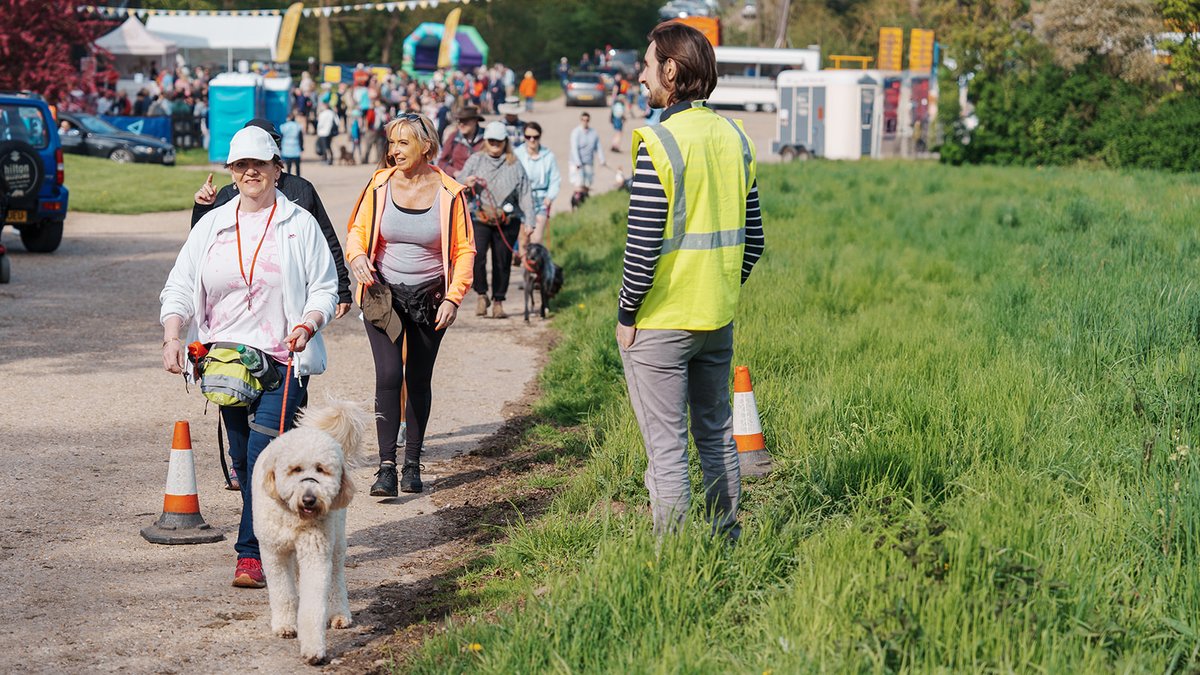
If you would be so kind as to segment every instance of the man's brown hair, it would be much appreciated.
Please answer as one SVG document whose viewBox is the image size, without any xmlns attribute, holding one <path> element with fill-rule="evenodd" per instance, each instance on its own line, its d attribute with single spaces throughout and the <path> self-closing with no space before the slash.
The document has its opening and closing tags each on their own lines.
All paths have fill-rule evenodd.
<svg viewBox="0 0 1200 675">
<path fill-rule="evenodd" d="M 676 73 L 673 82 L 663 81 L 663 85 L 670 91 L 672 103 L 708 98 L 718 82 L 715 55 L 711 45 L 701 32 L 694 28 L 675 21 L 669 21 L 657 25 L 646 38 L 655 44 L 656 58 L 660 70 L 669 58 L 676 63 Z"/>
</svg>

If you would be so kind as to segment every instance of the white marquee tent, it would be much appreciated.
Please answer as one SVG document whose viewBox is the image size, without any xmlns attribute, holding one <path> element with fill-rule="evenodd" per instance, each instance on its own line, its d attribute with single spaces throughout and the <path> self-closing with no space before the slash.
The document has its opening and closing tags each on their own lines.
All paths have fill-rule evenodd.
<svg viewBox="0 0 1200 675">
<path fill-rule="evenodd" d="M 177 49 L 175 43 L 154 35 L 135 17 L 131 16 L 117 28 L 96 40 L 96 45 L 114 55 L 118 72 L 123 76 L 141 71 L 148 64 L 155 64 L 160 68 L 173 65 Z"/>
<path fill-rule="evenodd" d="M 156 15 L 148 17 L 146 29 L 159 37 L 175 43 L 187 62 L 197 64 L 226 61 L 229 71 L 233 71 L 234 60 L 265 61 L 274 61 L 283 16 L 172 16 Z"/>
</svg>

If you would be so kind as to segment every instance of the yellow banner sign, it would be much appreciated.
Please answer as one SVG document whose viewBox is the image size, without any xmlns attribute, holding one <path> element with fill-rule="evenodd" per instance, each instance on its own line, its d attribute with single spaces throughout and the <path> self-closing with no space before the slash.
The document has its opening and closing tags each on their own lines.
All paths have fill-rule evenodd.
<svg viewBox="0 0 1200 675">
<path fill-rule="evenodd" d="M 934 30 L 913 29 L 910 34 L 909 69 L 915 71 L 928 71 L 933 68 Z"/>
<path fill-rule="evenodd" d="M 903 41 L 903 29 L 896 27 L 886 27 L 880 29 L 879 54 L 877 62 L 880 70 L 898 71 L 902 69 Z"/>
</svg>

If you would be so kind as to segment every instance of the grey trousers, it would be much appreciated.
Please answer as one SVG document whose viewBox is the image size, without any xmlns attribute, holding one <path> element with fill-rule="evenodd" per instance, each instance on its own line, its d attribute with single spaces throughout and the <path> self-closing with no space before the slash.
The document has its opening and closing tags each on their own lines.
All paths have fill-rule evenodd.
<svg viewBox="0 0 1200 675">
<path fill-rule="evenodd" d="M 649 461 L 644 480 L 650 496 L 655 534 L 661 535 L 679 528 L 690 507 L 690 486 L 688 474 L 688 418 L 702 469 L 706 510 L 714 531 L 736 541 L 741 532 L 736 518 L 741 489 L 738 456 L 734 440 L 728 381 L 733 349 L 733 323 L 713 331 L 659 330 L 638 330 L 632 348 L 620 350 L 632 406 L 638 421 Z"/>
</svg>

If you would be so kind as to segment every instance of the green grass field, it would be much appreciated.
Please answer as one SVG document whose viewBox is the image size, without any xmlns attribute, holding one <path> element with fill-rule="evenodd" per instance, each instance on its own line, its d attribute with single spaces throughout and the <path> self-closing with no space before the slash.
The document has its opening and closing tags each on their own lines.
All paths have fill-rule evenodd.
<svg viewBox="0 0 1200 675">
<path fill-rule="evenodd" d="M 555 434 L 588 458 L 542 518 L 521 523 L 458 580 L 459 606 L 471 607 L 397 671 L 420 672 L 792 673 L 797 672 L 1194 672 L 1200 665 L 1200 431 L 1200 236 L 1194 224 L 1200 181 L 1190 176 L 1086 171 L 948 167 L 930 163 L 809 163 L 764 167 L 760 179 L 769 248 L 745 289 L 737 323 L 736 364 L 749 364 L 775 473 L 745 487 L 742 542 L 732 549 L 710 540 L 699 523 L 657 546 L 649 531 L 642 447 L 624 390 L 612 334 L 623 237 L 624 196 L 599 197 L 578 214 L 557 217 L 553 246 L 568 275 L 556 324 L 562 336 L 543 375 L 539 435 Z"/>
<path fill-rule="evenodd" d="M 66 186 L 70 191 L 69 209 L 73 211 L 118 214 L 132 214 L 190 209 L 193 202 L 193 195 L 207 176 L 204 172 L 178 167 L 167 167 L 150 164 L 119 164 L 105 158 L 65 155 Z M 229 182 L 228 176 L 216 171 L 214 181 L 218 188 L 225 182 Z"/>
</svg>

